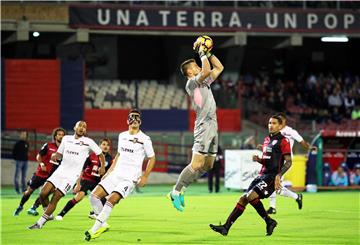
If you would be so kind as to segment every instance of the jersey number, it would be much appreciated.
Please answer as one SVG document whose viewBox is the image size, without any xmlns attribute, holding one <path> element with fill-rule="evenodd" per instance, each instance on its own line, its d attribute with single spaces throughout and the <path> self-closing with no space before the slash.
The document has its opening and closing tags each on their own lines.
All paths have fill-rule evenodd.
<svg viewBox="0 0 360 245">
<path fill-rule="evenodd" d="M 127 185 L 125 188 L 124 186 L 124 190 L 127 191 L 128 187 Z"/>
<path fill-rule="evenodd" d="M 266 182 L 262 181 L 257 184 L 257 185 L 260 190 L 262 190 L 268 186 Z"/>
<path fill-rule="evenodd" d="M 100 177 L 99 172 L 98 174 L 99 166 L 98 165 L 94 165 L 92 169 L 91 175 L 93 176 Z"/>
</svg>

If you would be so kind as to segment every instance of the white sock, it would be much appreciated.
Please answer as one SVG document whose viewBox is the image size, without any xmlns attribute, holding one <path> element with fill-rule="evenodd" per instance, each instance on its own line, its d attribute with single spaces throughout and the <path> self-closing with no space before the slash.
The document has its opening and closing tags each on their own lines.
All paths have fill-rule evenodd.
<svg viewBox="0 0 360 245">
<path fill-rule="evenodd" d="M 275 210 L 276 206 L 276 192 L 275 190 L 269 198 L 269 201 L 270 207 L 274 208 Z"/>
<path fill-rule="evenodd" d="M 176 195 L 179 196 L 180 195 L 180 191 L 178 191 L 174 189 L 172 191 L 172 195 Z"/>
<path fill-rule="evenodd" d="M 103 225 L 107 220 L 108 219 L 113 208 L 113 206 L 110 202 L 106 202 L 102 210 L 99 215 L 98 215 L 96 220 L 95 223 L 91 229 L 91 230 L 94 234 L 99 228 L 103 226 Z"/>
<path fill-rule="evenodd" d="M 49 216 L 44 213 L 39 219 L 37 222 L 41 228 L 45 223 L 46 223 L 49 218 Z"/>
<path fill-rule="evenodd" d="M 99 198 L 95 195 L 91 194 L 89 198 L 90 202 L 91 205 L 95 214 L 98 215 L 101 211 L 103 209 L 103 205 L 100 199 L 101 198 Z"/>
<path fill-rule="evenodd" d="M 283 186 L 280 192 L 281 197 L 282 196 L 289 197 L 295 200 L 298 198 L 298 194 L 294 192 L 293 192 L 288 189 L 284 187 Z"/>
</svg>

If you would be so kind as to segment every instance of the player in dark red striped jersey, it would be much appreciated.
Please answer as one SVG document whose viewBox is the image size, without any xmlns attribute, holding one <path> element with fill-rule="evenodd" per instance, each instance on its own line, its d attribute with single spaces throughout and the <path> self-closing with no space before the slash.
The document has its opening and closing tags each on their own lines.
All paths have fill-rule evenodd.
<svg viewBox="0 0 360 245">
<path fill-rule="evenodd" d="M 33 175 L 31 179 L 28 183 L 28 188 L 23 194 L 22 198 L 19 205 L 15 211 L 13 216 L 17 216 L 23 210 L 23 206 L 28 200 L 34 191 L 43 185 L 46 181 L 56 169 L 60 163 L 51 161 L 51 155 L 56 152 L 63 138 L 66 133 L 65 129 L 61 128 L 55 128 L 52 133 L 53 141 L 45 143 L 37 155 L 36 159 L 39 163 L 38 167 L 36 171 Z M 29 215 L 30 214 L 35 216 L 38 215 L 37 208 L 41 203 L 38 197 L 35 202 L 31 208 L 27 211 Z"/>
<path fill-rule="evenodd" d="M 55 218 L 57 220 L 62 220 L 66 213 L 70 211 L 76 204 L 80 202 L 89 190 L 91 192 L 97 185 L 100 182 L 101 178 L 99 171 L 101 164 L 99 158 L 95 153 L 91 153 L 86 160 L 84 164 L 83 170 L 78 180 L 73 192 L 74 194 L 76 193 L 75 197 L 69 201 L 67 203 L 65 206 Z M 100 140 L 99 145 L 105 157 L 105 170 L 107 171 L 110 167 L 112 163 L 112 158 L 109 153 L 110 149 L 110 145 L 111 143 L 109 139 L 105 138 Z M 89 218 L 94 218 L 93 212 L 90 212 Z M 105 204 L 106 200 L 104 197 L 102 200 L 103 204 Z"/>
<path fill-rule="evenodd" d="M 249 203 L 253 206 L 259 215 L 263 218 L 266 223 L 266 235 L 270 236 L 277 225 L 276 221 L 269 217 L 260 199 L 267 198 L 276 190 L 281 190 L 281 178 L 290 167 L 292 163 L 291 158 L 291 149 L 289 139 L 282 135 L 280 131 L 282 122 L 281 116 L 272 116 L 269 120 L 268 126 L 269 132 L 269 136 L 266 137 L 263 144 L 263 155 L 261 158 L 256 155 L 253 156 L 253 161 L 259 162 L 263 167 L 258 177 L 253 180 L 248 189 L 240 198 L 240 199 L 233 211 L 232 211 L 224 225 L 216 225 L 210 224 L 211 229 L 225 236 L 226 236 L 232 225 L 236 220 L 245 210 L 246 205 Z"/>
</svg>

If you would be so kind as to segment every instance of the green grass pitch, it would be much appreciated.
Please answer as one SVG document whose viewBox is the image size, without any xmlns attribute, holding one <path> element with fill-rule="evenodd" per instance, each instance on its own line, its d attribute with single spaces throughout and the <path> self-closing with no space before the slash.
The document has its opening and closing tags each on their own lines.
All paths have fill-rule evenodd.
<svg viewBox="0 0 360 245">
<path fill-rule="evenodd" d="M 32 204 L 35 199 L 35 195 L 27 202 L 20 216 L 14 218 L 13 213 L 19 202 L 20 197 L 13 194 L 13 189 L 3 189 L 1 199 L 1 219 L 2 223 L 1 238 L 2 244 L 72 244 L 215 244 L 264 244 L 268 245 L 293 244 L 340 244 L 344 245 L 353 244 L 360 244 L 359 216 L 360 212 L 359 202 L 360 198 L 359 192 L 336 192 L 304 193 L 304 205 L 303 210 L 298 211 L 296 202 L 288 198 L 278 197 L 277 202 L 278 214 L 271 216 L 278 221 L 278 226 L 271 237 L 265 237 L 265 223 L 257 214 L 255 210 L 249 205 L 244 213 L 233 226 L 226 238 L 210 230 L 208 224 L 224 222 L 239 198 L 242 192 L 231 192 L 223 189 L 220 194 L 208 194 L 205 185 L 197 184 L 189 188 L 185 198 L 186 204 L 185 212 L 179 214 L 164 196 L 172 186 L 159 185 L 149 186 L 143 189 L 143 193 L 131 195 L 128 199 L 121 201 L 114 209 L 108 222 L 111 226 L 110 231 L 104 234 L 98 239 L 87 242 L 83 240 L 85 231 L 93 226 L 93 221 L 86 216 L 91 208 L 87 197 L 69 212 L 63 221 L 50 221 L 40 230 L 27 230 L 28 226 L 33 224 L 39 217 L 30 216 L 25 212 Z M 59 202 L 56 214 L 72 196 L 68 195 Z M 264 206 L 268 207 L 268 200 L 264 200 Z"/>
</svg>

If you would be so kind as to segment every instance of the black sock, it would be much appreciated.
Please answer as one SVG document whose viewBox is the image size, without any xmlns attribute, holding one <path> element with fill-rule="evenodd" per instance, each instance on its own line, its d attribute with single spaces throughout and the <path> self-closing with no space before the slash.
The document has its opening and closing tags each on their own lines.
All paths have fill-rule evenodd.
<svg viewBox="0 0 360 245">
<path fill-rule="evenodd" d="M 250 203 L 255 209 L 260 216 L 266 221 L 267 221 L 269 217 L 261 201 L 259 201 L 261 200 L 257 198 L 253 200 Z"/>
<path fill-rule="evenodd" d="M 224 226 L 228 231 L 232 225 L 237 219 L 237 218 L 241 216 L 245 209 L 245 207 L 239 203 L 237 203 L 237 204 L 229 216 Z"/>
<path fill-rule="evenodd" d="M 22 197 L 21 202 L 20 200 L 20 205 L 18 205 L 22 207 L 26 202 L 27 202 L 30 197 L 30 195 L 28 195 L 24 194 Z"/>
<path fill-rule="evenodd" d="M 78 202 L 74 199 L 71 199 L 71 201 L 70 199 L 62 210 L 58 215 L 63 216 L 61 217 L 65 216 L 65 215 L 70 209 L 74 207 L 74 205 Z"/>
<path fill-rule="evenodd" d="M 32 207 L 32 209 L 36 210 L 41 204 L 41 201 L 39 196 L 34 203 Z"/>
<path fill-rule="evenodd" d="M 101 197 L 101 201 L 103 205 L 104 206 L 107 200 L 104 196 L 102 199 Z"/>
</svg>

